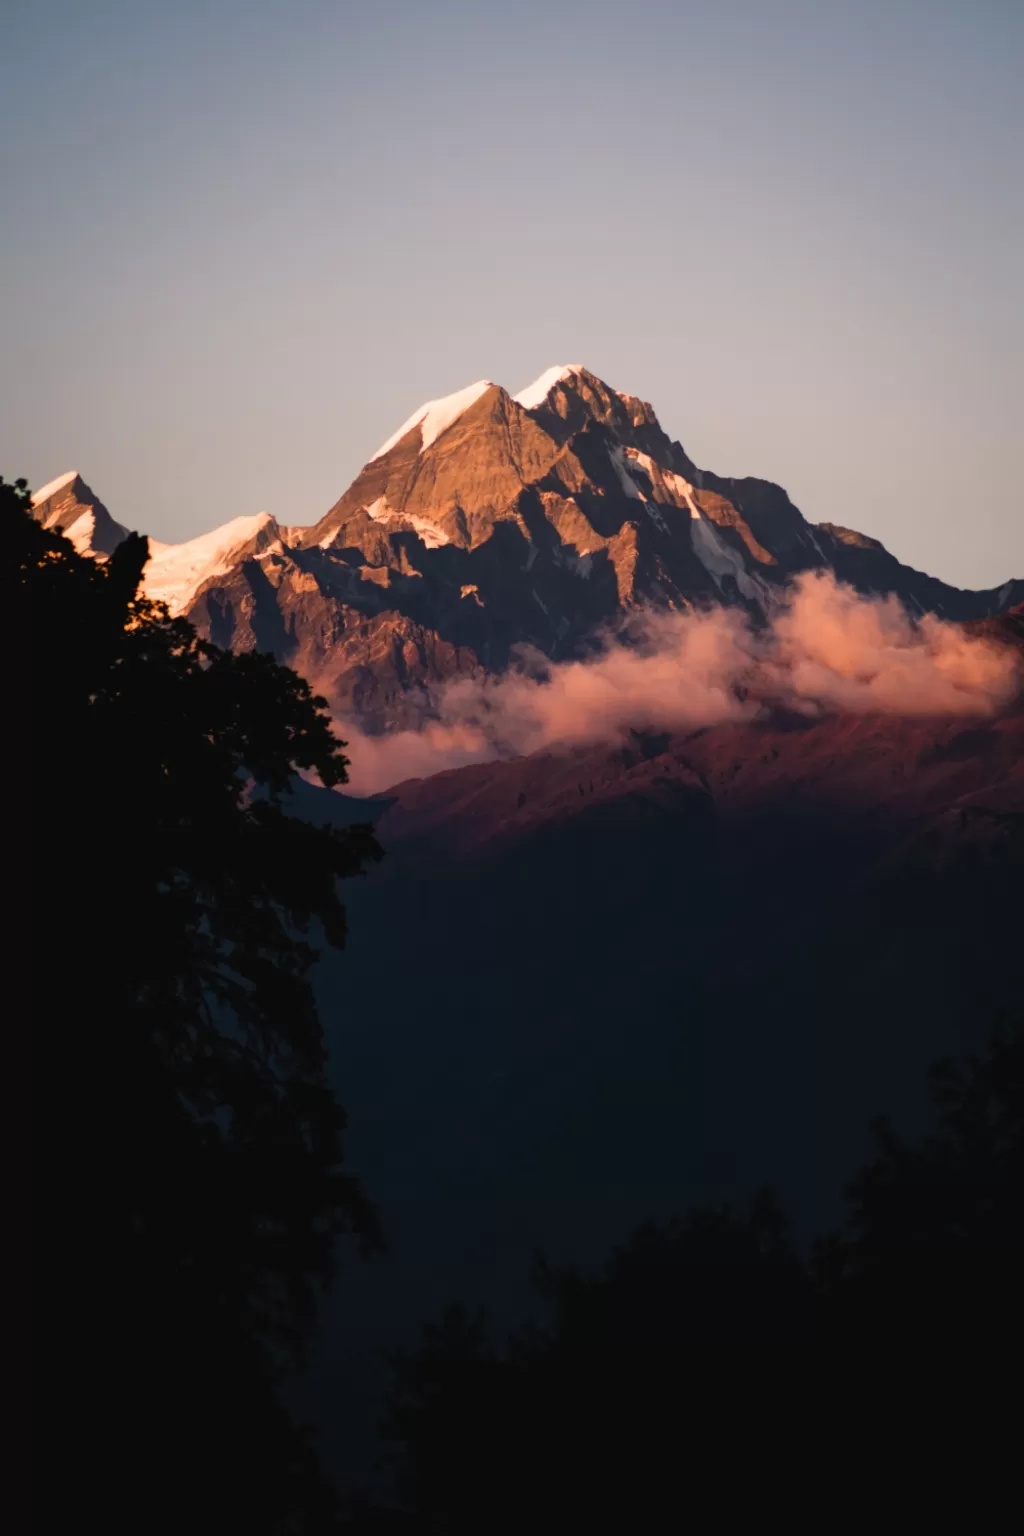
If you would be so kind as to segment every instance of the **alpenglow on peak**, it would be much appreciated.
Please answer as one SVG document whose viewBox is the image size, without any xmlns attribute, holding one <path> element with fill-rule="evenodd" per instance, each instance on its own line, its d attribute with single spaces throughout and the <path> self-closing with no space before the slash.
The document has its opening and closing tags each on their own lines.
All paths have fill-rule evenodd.
<svg viewBox="0 0 1024 1536">
<path fill-rule="evenodd" d="M 519 405 L 528 410 L 535 409 L 543 403 L 556 384 L 585 371 L 583 364 L 554 365 L 548 369 L 524 389 L 519 392 L 513 397 Z"/>
<path fill-rule="evenodd" d="M 419 424 L 421 431 L 421 451 L 425 450 L 444 431 L 493 385 L 490 380 L 480 380 L 461 390 L 435 400 L 428 401 L 414 412 L 386 441 L 367 462 L 372 462 L 384 456 Z"/>
<path fill-rule="evenodd" d="M 420 429 L 420 452 L 424 451 L 490 389 L 497 387 L 492 380 L 481 379 L 449 395 L 425 402 L 404 421 L 373 454 L 367 463 L 373 463 L 385 456 L 416 428 Z M 586 374 L 587 370 L 581 363 L 551 366 L 529 385 L 511 398 L 523 409 L 531 411 L 539 408 L 558 384 Z"/>
</svg>

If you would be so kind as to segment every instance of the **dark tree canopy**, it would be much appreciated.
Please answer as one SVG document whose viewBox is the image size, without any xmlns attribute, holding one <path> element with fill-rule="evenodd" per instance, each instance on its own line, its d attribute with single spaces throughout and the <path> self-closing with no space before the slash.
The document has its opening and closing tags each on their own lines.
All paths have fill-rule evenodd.
<svg viewBox="0 0 1024 1536">
<path fill-rule="evenodd" d="M 937 1130 L 920 1144 L 907 1144 L 879 1121 L 877 1156 L 852 1185 L 850 1230 L 800 1254 L 771 1198 L 762 1194 L 745 1214 L 706 1209 L 668 1227 L 643 1227 L 594 1275 L 541 1269 L 540 1288 L 550 1304 L 551 1320 L 494 1348 L 482 1318 L 457 1307 L 426 1331 L 419 1349 L 398 1355 L 384 1430 L 414 1529 L 456 1533 L 521 1531 L 727 1529 L 752 1518 L 801 1528 L 901 1511 L 910 1519 L 963 1517 L 987 1529 L 1016 1488 L 1021 1416 L 1015 1390 L 1024 1358 L 1024 1021 L 1005 1020 L 982 1058 L 940 1065 L 932 1074 Z"/>
<path fill-rule="evenodd" d="M 29 716 L 17 734 L 33 808 L 32 993 L 42 1343 L 53 1351 L 42 1390 L 65 1424 L 47 1440 L 51 1473 L 84 1479 L 105 1508 L 107 1529 L 305 1529 L 314 1479 L 312 1456 L 275 1401 L 274 1377 L 301 1357 L 341 1232 L 372 1246 L 379 1239 L 372 1209 L 342 1164 L 343 1113 L 326 1081 L 324 1043 L 310 978 L 319 943 L 343 944 L 346 921 L 338 885 L 380 854 L 369 827 L 319 828 L 286 814 L 284 793 L 296 772 L 309 772 L 329 787 L 345 782 L 346 761 L 321 701 L 299 677 L 266 655 L 222 652 L 138 592 L 148 541 L 132 534 L 106 562 L 80 557 L 67 539 L 31 518 L 26 486 L 0 483 L 5 617 L 32 678 Z"/>
<path fill-rule="evenodd" d="M 427 1332 L 419 1350 L 394 1357 L 394 1388 L 382 1428 L 394 1455 L 402 1492 L 426 1530 L 511 1532 L 524 1531 L 673 1529 L 712 1498 L 722 1522 L 741 1512 L 747 1485 L 758 1486 L 765 1509 L 783 1495 L 790 1473 L 778 1455 L 783 1444 L 804 1439 L 817 1299 L 773 1200 L 762 1194 L 744 1214 L 709 1208 L 668 1227 L 644 1226 L 594 1275 L 541 1268 L 537 1279 L 552 1313 L 550 1323 L 511 1338 L 500 1352 L 491 1346 L 482 1319 L 455 1308 Z"/>
</svg>

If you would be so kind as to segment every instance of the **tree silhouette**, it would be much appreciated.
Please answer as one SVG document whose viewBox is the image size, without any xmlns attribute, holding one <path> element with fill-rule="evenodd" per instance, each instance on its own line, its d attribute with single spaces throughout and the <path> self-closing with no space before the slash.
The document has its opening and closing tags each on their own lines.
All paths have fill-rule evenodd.
<svg viewBox="0 0 1024 1536">
<path fill-rule="evenodd" d="M 427 1334 L 420 1350 L 394 1357 L 395 1382 L 382 1431 L 394 1449 L 403 1493 L 427 1529 L 476 1530 L 655 1529 L 712 1499 L 719 1520 L 747 1509 L 752 1487 L 762 1503 L 770 1498 L 794 1440 L 805 1432 L 812 1345 L 816 1335 L 816 1296 L 773 1199 L 762 1193 L 744 1216 L 709 1208 L 667 1227 L 644 1226 L 593 1276 L 540 1266 L 538 1286 L 553 1307 L 553 1322 L 512 1337 L 500 1353 L 489 1348 L 481 1323 L 456 1309 Z"/>
<path fill-rule="evenodd" d="M 938 1504 L 950 1495 L 952 1469 L 970 1470 L 976 1485 L 971 1500 L 974 1519 L 980 1518 L 983 1492 L 993 1493 L 1017 1460 L 1021 1415 L 996 1386 L 1020 1379 L 1024 1355 L 1024 1016 L 1001 1018 L 983 1055 L 937 1065 L 930 1074 L 937 1129 L 916 1145 L 904 1141 L 884 1119 L 876 1122 L 877 1155 L 851 1185 L 851 1234 L 840 1250 L 841 1281 L 835 1289 L 832 1333 L 848 1404 L 871 1404 L 871 1411 L 849 1417 L 845 1441 L 862 1464 L 874 1466 L 891 1485 L 895 1461 L 904 1479 L 916 1480 L 918 1505 L 923 1487 L 934 1490 Z M 939 1462 L 945 1465 L 943 1485 L 934 1478 Z"/>
<path fill-rule="evenodd" d="M 950 1516 L 958 1493 L 972 1518 L 983 1522 L 1014 1483 L 1019 1450 L 1020 1409 L 996 1383 L 1016 1386 L 1024 1360 L 1024 1021 L 1003 1020 L 983 1057 L 935 1068 L 932 1078 L 937 1130 L 916 1146 L 877 1122 L 878 1153 L 852 1185 L 850 1230 L 816 1244 L 808 1258 L 796 1251 L 772 1197 L 760 1195 L 745 1215 L 706 1209 L 667 1227 L 642 1227 L 596 1277 L 541 1267 L 540 1288 L 554 1309 L 550 1324 L 510 1338 L 500 1350 L 490 1345 L 480 1319 L 454 1308 L 417 1350 L 395 1356 L 392 1392 L 382 1427 L 413 1524 L 428 1531 L 670 1530 L 689 1519 L 718 1528 L 742 1516 L 814 1523 L 839 1499 L 843 1517 L 906 1507 L 909 1518 Z"/>
<path fill-rule="evenodd" d="M 133 534 L 104 562 L 80 557 L 67 539 L 33 520 L 25 483 L 0 483 L 4 617 L 32 676 L 28 718 L 16 721 L 16 746 L 31 783 L 34 868 L 29 904 L 35 943 L 33 998 L 40 1330 L 46 1354 L 46 1483 L 72 1485 L 108 1529 L 312 1530 L 328 1509 L 311 1450 L 278 1403 L 273 1383 L 302 1357 L 340 1232 L 371 1246 L 380 1239 L 373 1210 L 340 1162 L 344 1116 L 325 1078 L 325 1047 L 310 980 L 318 943 L 343 944 L 346 920 L 337 885 L 380 854 L 369 827 L 316 827 L 286 815 L 284 793 L 296 772 L 310 772 L 330 787 L 345 782 L 346 761 L 322 705 L 299 677 L 267 656 L 225 654 L 138 592 L 148 541 Z"/>
</svg>

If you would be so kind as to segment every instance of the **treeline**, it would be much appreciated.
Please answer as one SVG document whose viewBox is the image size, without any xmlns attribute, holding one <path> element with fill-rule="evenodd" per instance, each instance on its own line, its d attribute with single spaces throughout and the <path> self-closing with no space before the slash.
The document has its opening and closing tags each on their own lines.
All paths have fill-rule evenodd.
<svg viewBox="0 0 1024 1536">
<path fill-rule="evenodd" d="M 999 1521 L 1000 1499 L 1013 1497 L 1022 1440 L 1021 1369 L 1024 1364 L 1024 1020 L 1005 1018 L 982 1056 L 936 1067 L 931 1084 L 938 1129 L 919 1145 L 903 1142 L 884 1121 L 876 1124 L 877 1154 L 850 1188 L 850 1227 L 801 1252 L 771 1194 L 760 1194 L 745 1213 L 706 1208 L 671 1226 L 644 1226 L 593 1275 L 542 1268 L 537 1279 L 552 1318 L 494 1347 L 481 1317 L 456 1307 L 426 1331 L 420 1350 L 394 1358 L 394 1385 L 383 1430 L 411 1529 L 457 1533 L 532 1531 L 727 1529 L 739 1521 L 830 1523 L 855 1517 L 895 1519 L 905 1499 L 905 1518 L 954 1517 L 953 1498 L 965 1498 L 973 1521 Z"/>
</svg>

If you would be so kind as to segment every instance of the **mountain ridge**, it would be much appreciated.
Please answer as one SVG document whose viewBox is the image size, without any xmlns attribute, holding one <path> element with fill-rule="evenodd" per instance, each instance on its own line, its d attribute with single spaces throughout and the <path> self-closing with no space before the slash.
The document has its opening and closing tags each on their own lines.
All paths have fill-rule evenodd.
<svg viewBox="0 0 1024 1536">
<path fill-rule="evenodd" d="M 338 711 L 372 734 L 414 724 L 430 709 L 431 692 L 454 678 L 503 671 L 523 644 L 557 661 L 584 653 L 593 633 L 636 608 L 682 609 L 738 604 L 762 616 L 775 595 L 803 571 L 826 570 L 864 594 L 896 594 L 913 616 L 931 612 L 956 622 L 989 620 L 1024 599 L 1024 580 L 979 592 L 962 591 L 897 561 L 879 541 L 833 524 L 808 522 L 782 488 L 764 480 L 727 478 L 699 468 L 662 429 L 653 407 L 575 364 L 549 369 L 516 397 L 487 379 L 422 406 L 381 446 L 326 514 L 306 528 L 286 528 L 267 515 L 240 520 L 180 546 L 156 546 L 143 585 L 192 619 L 203 634 L 230 649 L 268 649 L 304 674 Z M 69 528 L 91 508 L 106 545 L 119 529 L 79 476 L 36 509 L 52 517 L 57 497 Z M 75 513 L 71 503 L 76 484 L 92 499 Z"/>
</svg>

